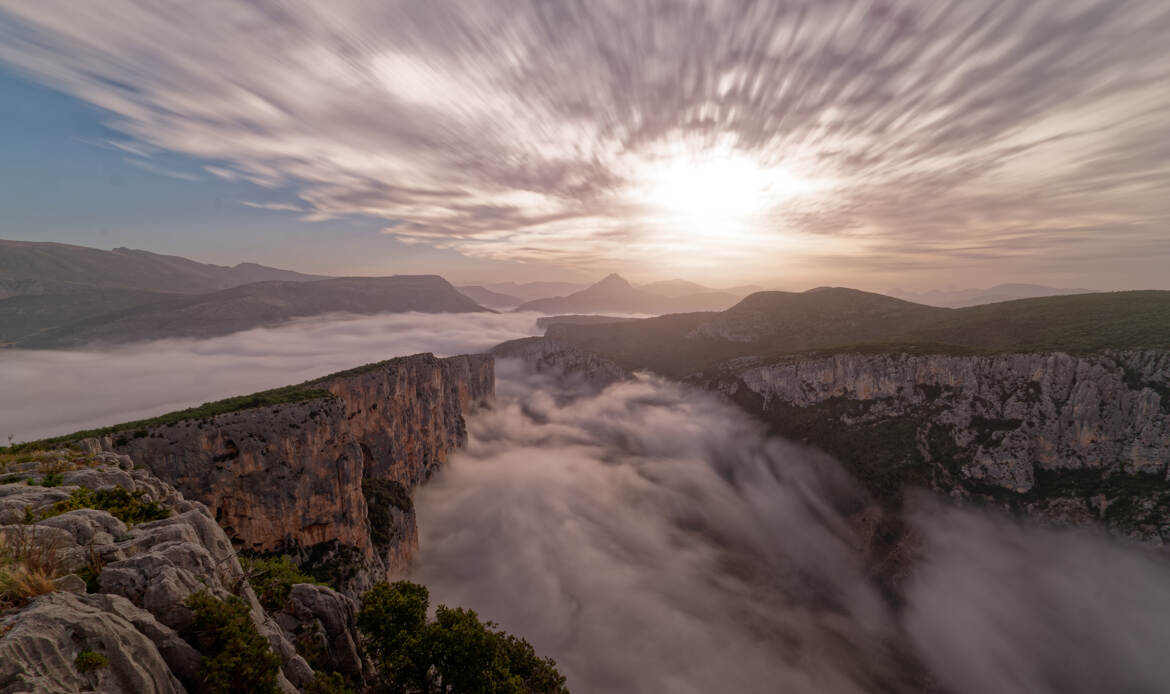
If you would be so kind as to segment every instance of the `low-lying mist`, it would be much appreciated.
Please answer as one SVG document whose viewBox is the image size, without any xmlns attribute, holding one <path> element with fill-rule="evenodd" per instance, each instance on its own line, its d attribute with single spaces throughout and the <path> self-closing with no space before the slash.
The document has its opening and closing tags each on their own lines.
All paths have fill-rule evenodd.
<svg viewBox="0 0 1170 694">
<path fill-rule="evenodd" d="M 208 340 L 171 339 L 102 349 L 70 351 L 40 350 L 0 350 L 0 446 L 9 435 L 19 442 L 152 416 L 222 398 L 295 383 L 362 364 L 422 352 L 432 352 L 441 356 L 484 351 L 502 341 L 540 333 L 534 325 L 538 314 L 436 314 L 404 313 L 369 316 L 332 316 L 295 321 L 278 327 L 254 329 Z"/>
<path fill-rule="evenodd" d="M 612 386 L 598 394 L 579 393 L 551 376 L 529 374 L 515 361 L 498 362 L 497 407 L 470 418 L 471 445 L 416 495 L 422 543 L 414 577 L 430 586 L 434 602 L 470 606 L 557 659 L 573 691 L 634 693 L 947 691 L 952 692 L 1164 692 L 1170 677 L 1170 571 L 1163 560 L 1092 535 L 1032 528 L 982 512 L 920 501 L 911 516 L 925 547 L 896 610 L 883 600 L 868 578 L 848 515 L 861 507 L 862 498 L 838 466 L 822 455 L 766 436 L 757 423 L 712 396 L 651 378 Z"/>
</svg>

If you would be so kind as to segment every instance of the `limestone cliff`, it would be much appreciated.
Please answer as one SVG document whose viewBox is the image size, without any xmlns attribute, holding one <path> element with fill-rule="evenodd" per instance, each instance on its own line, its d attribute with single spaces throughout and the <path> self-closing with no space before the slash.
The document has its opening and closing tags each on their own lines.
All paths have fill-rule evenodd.
<svg viewBox="0 0 1170 694">
<path fill-rule="evenodd" d="M 694 375 L 690 380 L 723 392 L 748 409 L 767 418 L 780 433 L 815 444 L 838 456 L 877 495 L 895 496 L 908 484 L 924 485 L 958 498 L 978 498 L 1050 519 L 1079 524 L 1101 521 L 1128 536 L 1159 543 L 1170 541 L 1170 352 L 1146 349 L 1077 356 L 1061 353 L 1034 353 L 969 356 L 934 354 L 840 353 L 823 356 L 733 360 L 708 373 Z"/>
<path fill-rule="evenodd" d="M 361 590 L 403 566 L 417 547 L 417 530 L 408 492 L 427 478 L 466 440 L 464 413 L 493 399 L 494 365 L 491 355 L 473 355 L 440 359 L 424 353 L 366 366 L 319 380 L 311 385 L 328 392 L 328 396 L 248 409 L 141 430 L 113 441 L 118 451 L 126 453 L 187 495 L 206 504 L 239 550 L 261 553 L 279 551 L 293 553 L 305 564 L 351 592 Z"/>
<path fill-rule="evenodd" d="M 601 387 L 632 377 L 632 373 L 608 359 L 570 344 L 550 338 L 530 337 L 505 342 L 492 348 L 492 354 L 499 357 L 520 359 L 538 373 L 551 370 L 592 386 Z"/>
</svg>

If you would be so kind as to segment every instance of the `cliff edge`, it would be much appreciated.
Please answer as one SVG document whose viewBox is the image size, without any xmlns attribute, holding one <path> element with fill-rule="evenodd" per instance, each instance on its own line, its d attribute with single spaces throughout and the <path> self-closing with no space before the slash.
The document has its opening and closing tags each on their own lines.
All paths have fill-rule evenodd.
<svg viewBox="0 0 1170 694">
<path fill-rule="evenodd" d="M 303 397 L 200 417 L 177 418 L 108 434 L 104 439 L 109 448 L 128 455 L 187 496 L 203 502 L 239 551 L 254 554 L 283 553 L 292 555 L 307 570 L 354 595 L 402 568 L 417 549 L 417 531 L 410 493 L 467 441 L 464 414 L 491 401 L 494 396 L 494 361 L 490 355 L 469 355 L 440 359 L 426 353 L 367 365 L 302 384 Z"/>
</svg>

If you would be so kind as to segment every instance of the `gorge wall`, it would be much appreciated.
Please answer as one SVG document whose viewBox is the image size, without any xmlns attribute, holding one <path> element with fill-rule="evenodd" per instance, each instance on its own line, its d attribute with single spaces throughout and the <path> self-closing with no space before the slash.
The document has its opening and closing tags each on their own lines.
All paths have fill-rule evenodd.
<svg viewBox="0 0 1170 694">
<path fill-rule="evenodd" d="M 1028 353 L 973 356 L 934 354 L 852 353 L 767 359 L 748 358 L 729 361 L 713 372 L 693 375 L 690 381 L 723 392 L 750 411 L 767 419 L 779 434 L 816 445 L 835 455 L 876 496 L 894 501 L 907 485 L 924 486 L 956 498 L 988 502 L 1049 520 L 1078 525 L 1102 523 L 1119 534 L 1160 545 L 1170 540 L 1170 353 L 1159 349 L 1076 356 L 1063 353 Z"/>
<path fill-rule="evenodd" d="M 492 400 L 494 392 L 494 361 L 490 355 L 469 355 L 441 359 L 425 353 L 369 365 L 311 383 L 329 394 L 316 398 L 242 410 L 140 430 L 111 442 L 118 452 L 128 454 L 189 497 L 204 502 L 239 551 L 258 553 L 283 552 L 293 555 L 303 566 L 351 592 L 360 591 L 404 565 L 417 547 L 417 532 L 410 491 L 430 476 L 458 448 L 466 443 L 465 413 Z"/>
</svg>

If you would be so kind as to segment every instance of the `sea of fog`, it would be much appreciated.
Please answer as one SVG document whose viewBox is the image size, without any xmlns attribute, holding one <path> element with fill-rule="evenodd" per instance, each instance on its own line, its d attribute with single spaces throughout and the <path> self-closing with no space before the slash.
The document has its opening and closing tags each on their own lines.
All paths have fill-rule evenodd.
<svg viewBox="0 0 1170 694">
<path fill-rule="evenodd" d="M 537 314 L 499 314 L 477 313 L 443 314 L 402 313 L 371 316 L 336 316 L 295 321 L 273 328 L 260 328 L 206 340 L 170 339 L 95 350 L 0 350 L 0 443 L 9 436 L 20 442 L 148 417 L 240 394 L 292 384 L 370 362 L 424 352 L 444 356 L 481 352 L 503 341 L 543 333 L 536 328 Z"/>
<path fill-rule="evenodd" d="M 860 493 L 831 458 L 769 436 L 756 421 L 710 394 L 647 376 L 598 391 L 502 359 L 497 366 L 497 405 L 469 418 L 470 444 L 416 494 L 422 545 L 411 577 L 431 587 L 432 603 L 469 606 L 556 659 L 574 692 L 632 694 L 735 692 L 945 692 L 980 694 L 1024 692 L 1165 692 L 1170 670 L 1170 571 L 1164 555 L 1114 542 L 1094 533 L 1039 528 L 984 511 L 956 509 L 922 496 L 909 507 L 910 521 L 925 540 L 922 554 L 896 606 L 881 596 L 866 575 L 846 514 L 857 506 Z M 370 361 L 425 351 L 442 355 L 480 351 L 501 341 L 535 333 L 535 316 L 460 314 L 321 319 L 201 341 L 170 340 L 101 351 L 0 353 L 0 428 L 26 439 L 148 415 L 220 397 L 303 380 Z"/>
</svg>

